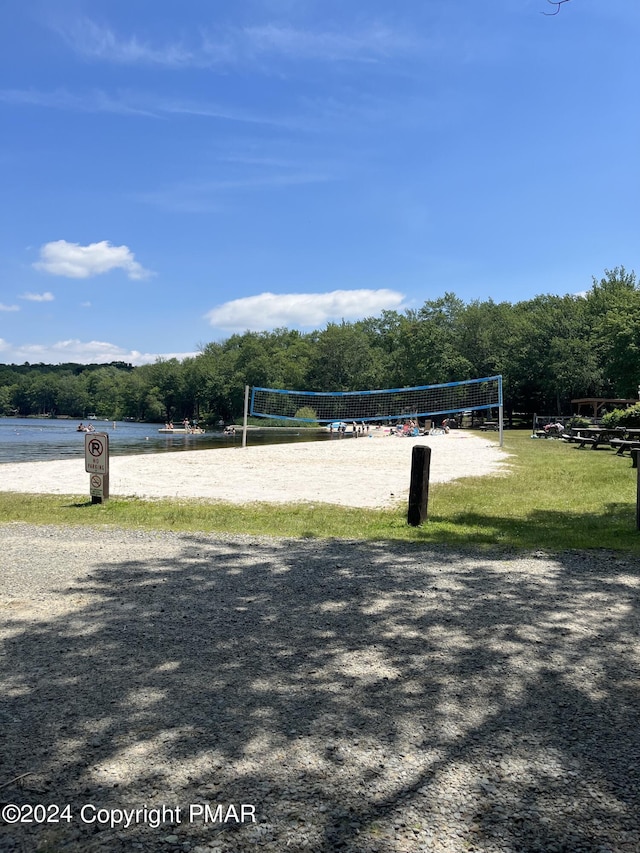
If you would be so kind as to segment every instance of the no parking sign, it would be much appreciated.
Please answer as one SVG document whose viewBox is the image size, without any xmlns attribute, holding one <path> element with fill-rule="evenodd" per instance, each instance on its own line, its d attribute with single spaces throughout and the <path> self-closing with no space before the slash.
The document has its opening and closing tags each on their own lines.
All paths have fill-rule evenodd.
<svg viewBox="0 0 640 853">
<path fill-rule="evenodd" d="M 105 433 L 86 433 L 85 438 L 85 470 L 91 474 L 90 483 L 90 494 L 94 503 L 107 499 L 109 495 L 109 436 Z"/>
</svg>

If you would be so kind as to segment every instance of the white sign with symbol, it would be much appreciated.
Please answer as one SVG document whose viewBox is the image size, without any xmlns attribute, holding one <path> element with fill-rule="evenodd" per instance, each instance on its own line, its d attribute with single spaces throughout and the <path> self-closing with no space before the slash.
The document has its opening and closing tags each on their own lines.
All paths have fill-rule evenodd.
<svg viewBox="0 0 640 853">
<path fill-rule="evenodd" d="M 103 498 L 105 493 L 104 486 L 104 482 L 107 477 L 107 475 L 92 474 L 90 478 L 90 495 L 93 497 Z"/>
<path fill-rule="evenodd" d="M 85 471 L 92 474 L 107 474 L 109 465 L 109 438 L 107 434 L 101 433 L 89 433 L 85 435 Z"/>
</svg>

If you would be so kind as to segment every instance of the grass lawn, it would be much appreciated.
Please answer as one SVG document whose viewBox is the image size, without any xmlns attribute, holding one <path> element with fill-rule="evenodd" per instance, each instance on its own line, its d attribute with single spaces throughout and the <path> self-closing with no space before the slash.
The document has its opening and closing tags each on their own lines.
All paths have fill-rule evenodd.
<svg viewBox="0 0 640 853">
<path fill-rule="evenodd" d="M 198 500 L 158 500 L 112 499 L 104 504 L 91 505 L 85 496 L 70 497 L 0 493 L 0 522 L 21 521 L 43 524 L 106 525 L 153 529 L 260 534 L 293 537 L 331 537 L 355 539 L 386 539 L 461 545 L 498 545 L 511 548 L 555 550 L 576 549 L 613 549 L 640 553 L 640 533 L 635 530 L 637 474 L 628 457 L 618 457 L 609 448 L 594 451 L 551 440 L 532 440 L 526 431 L 505 432 L 505 450 L 512 455 L 509 475 L 465 479 L 431 486 L 427 522 L 420 528 L 410 528 L 406 522 L 406 506 L 393 510 L 360 510 L 320 504 L 280 505 L 257 504 L 241 506 Z"/>
</svg>

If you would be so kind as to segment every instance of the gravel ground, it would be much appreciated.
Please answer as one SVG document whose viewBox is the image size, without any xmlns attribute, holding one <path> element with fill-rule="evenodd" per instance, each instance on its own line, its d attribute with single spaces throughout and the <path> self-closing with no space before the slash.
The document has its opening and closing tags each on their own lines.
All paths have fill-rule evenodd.
<svg viewBox="0 0 640 853">
<path fill-rule="evenodd" d="M 521 555 L 405 545 L 56 528 L 11 524 L 0 526 L 2 561 L 0 686 L 0 801 L 17 805 L 22 816 L 57 816 L 60 822 L 0 827 L 1 851 L 177 851 L 229 853 L 299 851 L 377 853 L 444 851 L 573 853 L 640 850 L 640 651 L 637 560 L 610 554 Z"/>
</svg>

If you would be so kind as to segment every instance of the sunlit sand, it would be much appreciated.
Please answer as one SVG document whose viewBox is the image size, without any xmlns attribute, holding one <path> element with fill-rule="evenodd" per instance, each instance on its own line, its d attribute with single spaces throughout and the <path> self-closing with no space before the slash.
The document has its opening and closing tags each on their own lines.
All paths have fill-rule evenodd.
<svg viewBox="0 0 640 853">
<path fill-rule="evenodd" d="M 110 492 L 112 496 L 135 496 L 143 498 L 201 498 L 235 503 L 264 502 L 322 502 L 354 507 L 385 507 L 407 499 L 409 487 L 412 449 L 417 443 L 432 447 L 430 480 L 434 483 L 504 471 L 509 457 L 495 441 L 458 430 L 445 435 L 410 438 L 391 436 L 336 439 L 329 441 L 129 456 L 113 456 L 110 461 Z M 74 460 L 0 464 L 0 491 L 81 495 L 89 493 L 89 474 L 84 471 L 84 455 Z"/>
</svg>

